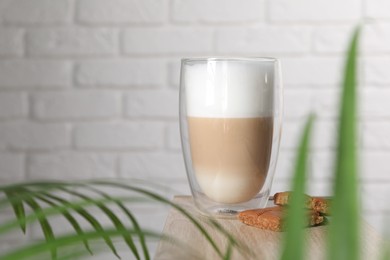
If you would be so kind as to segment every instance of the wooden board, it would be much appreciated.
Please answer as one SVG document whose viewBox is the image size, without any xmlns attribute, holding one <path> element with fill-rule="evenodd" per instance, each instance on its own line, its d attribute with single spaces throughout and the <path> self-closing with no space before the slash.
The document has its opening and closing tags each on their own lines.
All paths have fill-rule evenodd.
<svg viewBox="0 0 390 260">
<path fill-rule="evenodd" d="M 159 260 L 166 259 L 219 259 L 218 255 L 206 238 L 188 219 L 176 210 L 172 209 L 167 218 L 163 232 L 163 235 L 173 237 L 175 241 L 168 239 L 162 239 L 160 242 L 156 252 L 155 259 Z M 234 219 L 217 219 L 218 223 L 232 234 L 237 239 L 250 249 L 241 253 L 236 249 L 233 250 L 233 259 L 279 259 L 283 233 L 263 230 L 245 225 L 239 221 Z M 195 209 L 190 196 L 178 196 L 174 198 L 174 202 L 179 204 L 190 212 L 195 219 L 200 221 L 202 225 L 212 238 L 223 253 L 227 250 L 228 241 L 227 237 L 210 225 L 208 218 L 202 215 Z M 316 259 L 320 260 L 326 258 L 325 250 L 326 252 L 325 238 L 328 227 L 326 226 L 306 228 L 307 236 L 307 259 Z M 366 222 L 362 221 L 362 259 L 378 259 L 381 239 L 378 233 L 370 226 Z M 248 251 L 252 251 L 252 255 L 248 255 Z"/>
</svg>

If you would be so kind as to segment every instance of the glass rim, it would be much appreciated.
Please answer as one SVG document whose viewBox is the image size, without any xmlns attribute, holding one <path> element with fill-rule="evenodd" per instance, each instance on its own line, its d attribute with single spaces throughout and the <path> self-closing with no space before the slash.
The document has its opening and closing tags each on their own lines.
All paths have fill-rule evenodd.
<svg viewBox="0 0 390 260">
<path fill-rule="evenodd" d="M 214 56 L 216 57 L 209 56 L 211 57 L 186 57 L 181 59 L 182 64 L 183 63 L 192 62 L 202 62 L 215 61 L 219 62 L 226 61 L 240 61 L 259 62 L 274 62 L 274 63 L 279 61 L 279 59 L 272 57 L 234 57 L 226 56 L 228 57 L 220 56 L 222 57 Z"/>
</svg>

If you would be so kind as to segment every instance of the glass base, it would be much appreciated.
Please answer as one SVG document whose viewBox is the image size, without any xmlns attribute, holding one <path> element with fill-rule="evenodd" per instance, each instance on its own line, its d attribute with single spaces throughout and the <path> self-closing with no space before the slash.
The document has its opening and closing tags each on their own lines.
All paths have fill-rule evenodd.
<svg viewBox="0 0 390 260">
<path fill-rule="evenodd" d="M 194 194 L 194 198 L 195 204 L 200 213 L 204 215 L 211 216 L 217 218 L 228 218 L 232 219 L 236 218 L 239 213 L 245 210 L 253 209 L 258 208 L 264 208 L 267 203 L 269 198 L 270 190 L 267 190 L 257 194 L 254 198 L 246 202 L 233 204 L 224 204 L 216 202 L 208 198 L 205 194 L 201 193 Z"/>
</svg>

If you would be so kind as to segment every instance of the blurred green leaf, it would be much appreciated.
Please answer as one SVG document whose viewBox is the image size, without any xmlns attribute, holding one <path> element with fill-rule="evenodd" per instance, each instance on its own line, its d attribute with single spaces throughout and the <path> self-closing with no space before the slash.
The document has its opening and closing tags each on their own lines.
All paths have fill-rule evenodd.
<svg viewBox="0 0 390 260">
<path fill-rule="evenodd" d="M 46 242 L 51 242 L 55 240 L 54 234 L 51 226 L 45 215 L 43 214 L 41 206 L 31 197 L 25 199 L 26 205 L 27 203 L 36 215 L 41 226 Z M 53 260 L 57 258 L 57 254 L 56 249 L 52 249 L 51 252 L 51 256 Z"/>
<path fill-rule="evenodd" d="M 111 249 L 113 253 L 119 257 L 111 239 L 113 236 L 117 237 L 120 233 L 122 237 L 131 236 L 138 236 L 140 244 L 144 252 L 145 259 L 149 258 L 145 241 L 145 236 L 150 236 L 150 232 L 140 227 L 131 211 L 124 203 L 136 203 L 148 201 L 150 202 L 154 201 L 172 206 L 192 222 L 214 248 L 219 255 L 221 259 L 230 259 L 233 248 L 237 248 L 240 252 L 245 252 L 245 247 L 240 243 L 216 221 L 212 219 L 207 219 L 206 223 L 213 226 L 218 231 L 228 240 L 228 246 L 223 254 L 213 239 L 200 222 L 185 209 L 156 193 L 148 190 L 137 184 L 137 187 L 121 182 L 83 181 L 75 183 L 68 182 L 27 183 L 12 185 L 12 189 L 26 190 L 25 194 L 18 194 L 25 202 L 33 200 L 40 200 L 51 207 L 42 208 L 39 211 L 36 206 L 34 214 L 27 214 L 20 219 L 27 224 L 62 215 L 72 224 L 76 232 L 68 236 L 69 242 L 59 239 L 63 237 L 56 236 L 55 240 L 43 242 L 39 245 L 32 246 L 24 251 L 17 250 L 14 252 L 6 254 L 6 258 L 0 255 L 1 259 L 24 259 L 20 258 L 23 253 L 25 257 L 36 255 L 52 249 L 56 250 L 68 244 L 72 244 L 71 237 L 75 243 L 85 244 L 89 240 L 88 236 L 103 238 L 106 243 Z M 112 221 L 116 230 L 119 232 L 112 236 L 107 231 L 113 228 L 105 228 L 85 209 L 91 206 L 96 206 L 102 210 Z M 74 211 L 87 220 L 95 229 L 91 232 L 78 229 L 74 222 L 70 211 Z M 133 227 L 129 228 L 119 223 L 120 218 L 107 207 L 111 204 L 116 205 L 125 213 L 132 223 Z M 122 197 L 112 197 L 101 191 L 100 186 L 119 188 L 131 193 L 131 195 Z M 0 235 L 5 233 L 19 226 L 19 220 L 15 220 L 5 223 L 0 223 Z M 70 201 L 63 198 L 64 191 L 82 200 Z M 83 194 L 89 189 L 101 196 L 98 198 L 90 197 Z M 182 249 L 186 248 L 181 241 L 177 241 L 173 238 L 168 238 Z M 68 254 L 69 258 L 64 259 L 73 259 L 70 257 L 89 252 L 84 249 L 84 251 L 78 251 L 73 254 Z M 8 186 L 0 186 L 0 192 L 8 188 Z M 9 199 L 13 201 L 16 199 L 13 194 Z M 74 189 L 80 190 L 81 193 L 76 193 Z M 60 191 L 61 196 L 55 195 Z M 132 232 L 120 232 L 124 230 Z"/>
<path fill-rule="evenodd" d="M 307 165 L 311 132 L 314 119 L 314 115 L 311 115 L 306 123 L 301 139 L 297 154 L 292 189 L 293 193 L 289 202 L 289 206 L 287 210 L 286 227 L 286 232 L 284 235 L 284 246 L 281 260 L 290 260 L 303 259 L 304 254 L 305 230 L 304 231 L 307 221 L 307 215 L 305 207 L 304 209 L 305 201 L 305 187 L 307 171 Z"/>
<path fill-rule="evenodd" d="M 83 235 L 84 232 L 83 231 L 81 227 L 77 221 L 68 211 L 64 211 L 62 214 L 68 221 L 75 230 L 78 235 Z M 57 207 L 58 205 L 58 204 L 40 195 L 37 195 L 36 197 L 46 203 L 52 206 L 53 207 Z M 87 240 L 84 240 L 83 242 L 85 247 L 90 254 L 93 255 L 91 249 Z"/>
<path fill-rule="evenodd" d="M 338 134 L 338 145 L 336 157 L 336 166 L 334 180 L 334 198 L 332 204 L 332 219 L 329 232 L 329 237 L 328 260 L 358 260 L 360 257 L 360 242 L 359 221 L 360 215 L 358 197 L 357 153 L 356 144 L 357 140 L 356 131 L 356 121 L 357 115 L 356 103 L 357 81 L 356 76 L 358 40 L 360 29 L 359 26 L 354 32 L 349 46 L 344 73 L 343 88 Z"/>
<path fill-rule="evenodd" d="M 136 232 L 132 229 L 125 228 L 121 229 L 113 228 L 99 231 L 92 231 L 84 232 L 83 235 L 73 234 L 69 234 L 57 237 L 56 239 L 44 242 L 38 242 L 23 248 L 6 254 L 0 257 L 3 260 L 15 260 L 28 259 L 32 256 L 44 253 L 50 251 L 76 244 L 81 242 L 85 240 L 93 240 L 101 238 L 104 235 L 110 237 L 115 237 L 122 236 L 126 234 L 133 234 Z M 145 235 L 158 237 L 160 236 L 156 233 L 144 230 Z"/>
<path fill-rule="evenodd" d="M 150 258 L 149 254 L 144 235 L 143 234 L 142 230 L 138 222 L 135 217 L 126 207 L 120 200 L 114 199 L 115 202 L 118 206 L 126 215 L 132 223 L 135 230 L 139 238 L 142 249 L 144 254 L 144 258 L 145 260 L 149 260 Z M 88 187 L 88 188 L 98 194 L 105 198 L 111 198 L 108 194 L 97 189 L 91 186 Z"/>
<path fill-rule="evenodd" d="M 167 199 L 157 194 L 141 188 L 125 184 L 106 181 L 97 181 L 91 183 L 99 185 L 105 185 L 117 187 L 124 189 L 131 190 L 140 193 L 149 197 L 157 201 L 171 206 L 176 209 L 195 225 L 195 226 L 203 235 L 217 253 L 223 260 L 224 256 L 221 250 L 217 245 L 210 235 L 202 225 L 186 210 L 178 205 Z"/>
<path fill-rule="evenodd" d="M 25 212 L 23 204 L 23 199 L 18 196 L 17 191 L 12 189 L 9 189 L 4 192 L 8 201 L 12 206 L 14 213 L 19 222 L 20 226 L 21 229 L 24 234 L 26 233 L 26 224 L 24 220 L 25 216 Z"/>
<path fill-rule="evenodd" d="M 107 217 L 111 220 L 114 225 L 118 230 L 125 229 L 125 227 L 121 221 L 105 204 L 100 202 L 96 202 L 95 204 L 98 208 L 104 212 Z M 129 248 L 133 253 L 136 258 L 136 259 L 140 259 L 140 256 L 132 238 L 130 234 L 128 233 L 124 233 L 123 236 L 124 241 L 125 241 Z M 93 201 L 93 199 L 79 192 L 73 191 L 63 187 L 62 186 L 61 190 L 73 195 L 81 198 L 87 201 Z M 115 200 L 112 201 L 115 202 Z"/>
<path fill-rule="evenodd" d="M 98 232 L 102 232 L 104 229 L 103 227 L 96 218 L 92 216 L 89 212 L 85 210 L 82 206 L 78 206 L 77 204 L 73 204 L 70 202 L 64 199 L 46 192 L 42 191 L 41 193 L 44 195 L 61 203 L 65 209 L 70 208 L 74 210 L 88 222 L 89 222 L 94 229 Z M 110 248 L 114 255 L 120 258 L 110 237 L 103 234 L 102 237 L 105 241 L 108 247 Z M 87 200 L 88 204 L 93 205 L 95 204 L 95 201 Z M 111 198 L 107 200 L 111 201 Z"/>
<path fill-rule="evenodd" d="M 382 254 L 381 259 L 384 260 L 390 260 L 390 242 L 388 241 L 384 241 L 383 243 L 382 250 Z"/>
</svg>

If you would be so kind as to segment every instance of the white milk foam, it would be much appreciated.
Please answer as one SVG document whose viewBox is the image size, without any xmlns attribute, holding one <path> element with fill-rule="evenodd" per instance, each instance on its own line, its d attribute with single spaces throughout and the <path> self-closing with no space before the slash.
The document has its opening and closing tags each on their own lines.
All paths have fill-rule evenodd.
<svg viewBox="0 0 390 260">
<path fill-rule="evenodd" d="M 228 62 L 211 60 L 206 63 L 189 65 L 186 66 L 186 72 L 184 82 L 186 89 L 187 115 L 197 117 L 232 118 L 264 117 L 273 115 L 273 95 L 274 73 L 274 62 L 270 60 L 262 62 L 250 61 L 230 61 Z"/>
</svg>

